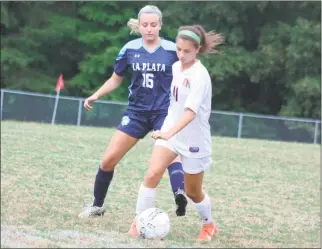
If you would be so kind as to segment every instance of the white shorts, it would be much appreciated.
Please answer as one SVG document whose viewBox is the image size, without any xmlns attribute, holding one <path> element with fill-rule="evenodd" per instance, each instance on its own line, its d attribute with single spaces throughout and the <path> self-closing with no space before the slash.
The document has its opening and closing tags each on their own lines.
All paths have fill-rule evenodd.
<svg viewBox="0 0 322 249">
<path fill-rule="evenodd" d="M 159 139 L 158 138 L 154 145 L 157 145 L 165 147 L 177 154 L 181 156 L 182 167 L 185 173 L 190 174 L 197 174 L 202 172 L 209 168 L 212 164 L 212 157 L 210 156 L 199 158 L 195 158 L 187 157 L 179 153 L 175 148 L 171 142 L 165 140 Z"/>
</svg>

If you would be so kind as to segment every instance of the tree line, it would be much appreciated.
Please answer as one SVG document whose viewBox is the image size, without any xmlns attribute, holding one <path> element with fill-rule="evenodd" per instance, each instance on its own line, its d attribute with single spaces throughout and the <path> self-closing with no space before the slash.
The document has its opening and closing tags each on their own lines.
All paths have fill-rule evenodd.
<svg viewBox="0 0 322 249">
<path fill-rule="evenodd" d="M 286 2 L 268 1 L 246 2 L 241 1 L 209 2 L 161 2 L 73 1 L 54 1 L 32 2 L 1 1 L 1 87 L 6 88 L 33 91 L 45 93 L 54 93 L 55 84 L 60 73 L 64 75 L 65 89 L 61 94 L 82 97 L 87 97 L 103 84 L 113 72 L 114 61 L 119 51 L 126 42 L 134 38 L 126 24 L 129 18 L 136 18 L 138 11 L 146 4 L 158 5 L 163 14 L 163 26 L 160 36 L 174 41 L 179 25 L 201 24 L 208 30 L 214 30 L 224 36 L 225 42 L 220 48 L 221 53 L 201 58 L 211 74 L 213 87 L 213 109 L 321 119 L 321 2 Z M 126 80 L 117 90 L 105 97 L 108 100 L 127 101 L 129 80 Z"/>
</svg>

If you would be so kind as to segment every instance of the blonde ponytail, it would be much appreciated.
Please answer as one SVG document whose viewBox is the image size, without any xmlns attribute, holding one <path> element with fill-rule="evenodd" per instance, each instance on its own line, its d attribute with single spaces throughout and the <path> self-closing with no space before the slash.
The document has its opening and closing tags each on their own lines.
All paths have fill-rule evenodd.
<svg viewBox="0 0 322 249">
<path fill-rule="evenodd" d="M 138 19 L 131 18 L 127 23 L 127 25 L 131 30 L 130 34 L 137 34 L 141 33 L 139 31 L 139 23 Z"/>
</svg>

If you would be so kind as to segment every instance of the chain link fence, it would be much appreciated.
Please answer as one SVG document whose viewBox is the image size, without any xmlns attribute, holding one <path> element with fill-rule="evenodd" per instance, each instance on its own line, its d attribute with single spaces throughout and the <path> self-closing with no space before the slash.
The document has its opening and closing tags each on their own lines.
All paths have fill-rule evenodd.
<svg viewBox="0 0 322 249">
<path fill-rule="evenodd" d="M 90 112 L 84 111 L 83 104 L 84 99 L 71 97 L 61 96 L 58 103 L 56 113 L 53 120 L 53 115 L 56 96 L 51 95 L 11 90 L 1 89 L 1 120 L 9 120 L 26 121 L 59 124 L 77 125 L 107 127 L 114 127 L 118 125 L 128 104 L 122 102 L 108 101 L 97 101 L 94 108 Z M 224 136 L 242 138 L 248 138 L 298 142 L 321 144 L 321 120 L 260 115 L 219 111 L 212 111 L 210 121 L 212 135 L 217 136 Z"/>
</svg>

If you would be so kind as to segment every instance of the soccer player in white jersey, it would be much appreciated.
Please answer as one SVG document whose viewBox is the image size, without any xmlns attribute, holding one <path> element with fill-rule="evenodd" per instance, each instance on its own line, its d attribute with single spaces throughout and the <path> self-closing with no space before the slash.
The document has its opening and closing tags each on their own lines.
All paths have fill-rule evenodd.
<svg viewBox="0 0 322 249">
<path fill-rule="evenodd" d="M 180 28 L 176 40 L 176 50 L 179 61 L 174 63 L 172 68 L 173 72 L 173 78 L 171 88 L 171 100 L 167 116 L 161 129 L 152 133 L 152 137 L 157 140 L 153 150 L 149 168 L 143 182 L 140 187 L 136 207 L 136 216 L 140 215 L 145 210 L 154 206 L 154 201 L 156 197 L 156 188 L 163 174 L 171 161 L 180 154 L 184 172 L 184 181 L 186 194 L 192 201 L 202 219 L 202 228 L 197 239 L 205 241 L 210 241 L 216 232 L 216 227 L 212 219 L 211 208 L 211 202 L 208 195 L 202 188 L 204 172 L 212 163 L 212 148 L 209 118 L 211 111 L 212 86 L 211 79 L 207 70 L 197 57 L 198 54 L 207 54 L 216 52 L 215 48 L 224 41 L 222 36 L 213 31 L 206 33 L 204 29 L 198 25 L 186 26 Z M 136 230 L 136 222 L 134 220 L 128 233 L 131 236 L 137 237 L 139 234 Z"/>
</svg>

